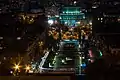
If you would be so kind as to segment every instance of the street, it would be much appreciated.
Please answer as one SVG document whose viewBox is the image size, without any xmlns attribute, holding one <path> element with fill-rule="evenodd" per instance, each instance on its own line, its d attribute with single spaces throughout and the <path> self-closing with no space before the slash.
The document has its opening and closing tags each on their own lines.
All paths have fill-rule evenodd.
<svg viewBox="0 0 120 80">
<path fill-rule="evenodd" d="M 45 71 L 46 70 L 50 70 L 51 68 L 51 71 L 60 71 L 64 72 L 62 71 L 74 72 L 80 74 L 81 74 L 82 70 L 82 67 L 85 66 L 85 62 L 84 58 L 85 60 L 84 54 L 79 51 L 80 50 L 82 50 L 78 47 L 80 47 L 79 41 L 75 40 L 64 40 L 66 41 L 62 41 L 61 40 L 60 45 L 58 52 L 54 52 L 49 54 L 53 54 L 55 55 L 51 57 L 53 58 L 50 57 L 52 56 L 48 56 L 45 63 L 44 64 L 42 68 L 47 68 L 43 70 Z M 52 60 L 50 62 L 49 58 L 51 58 Z"/>
</svg>

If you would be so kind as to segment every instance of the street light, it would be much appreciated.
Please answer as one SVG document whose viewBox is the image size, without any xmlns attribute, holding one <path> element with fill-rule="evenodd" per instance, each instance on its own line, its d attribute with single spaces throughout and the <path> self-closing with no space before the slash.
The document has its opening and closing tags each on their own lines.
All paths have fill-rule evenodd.
<svg viewBox="0 0 120 80">
<path fill-rule="evenodd" d="M 43 42 L 41 41 L 37 43 L 40 45 L 38 46 L 42 47 L 43 46 Z"/>
<path fill-rule="evenodd" d="M 48 20 L 48 22 L 51 26 L 54 22 L 53 20 Z"/>
<path fill-rule="evenodd" d="M 31 68 L 28 66 L 27 65 L 26 70 L 29 70 Z"/>
<path fill-rule="evenodd" d="M 74 1 L 74 5 L 75 4 L 78 2 Z"/>
<path fill-rule="evenodd" d="M 16 70 L 19 70 L 20 69 L 20 65 L 19 64 L 15 64 L 13 68 Z"/>
<path fill-rule="evenodd" d="M 25 65 L 25 69 L 24 67 L 26 73 L 28 73 L 29 72 L 31 68 L 30 65 Z"/>
<path fill-rule="evenodd" d="M 62 63 L 66 62 L 64 61 L 66 60 L 62 60 Z"/>
<path fill-rule="evenodd" d="M 92 25 L 92 22 L 89 22 L 90 25 Z"/>
<path fill-rule="evenodd" d="M 17 37 L 17 40 L 21 40 L 21 37 Z"/>
<path fill-rule="evenodd" d="M 30 66 L 28 65 L 26 65 L 25 69 L 27 73 L 30 69 Z"/>
<path fill-rule="evenodd" d="M 15 69 L 19 69 L 19 66 L 17 65 L 16 64 Z"/>
</svg>

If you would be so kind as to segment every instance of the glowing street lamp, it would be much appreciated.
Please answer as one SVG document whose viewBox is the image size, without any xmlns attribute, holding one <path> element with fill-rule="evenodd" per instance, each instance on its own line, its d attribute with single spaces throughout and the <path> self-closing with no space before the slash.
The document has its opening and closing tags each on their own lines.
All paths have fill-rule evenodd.
<svg viewBox="0 0 120 80">
<path fill-rule="evenodd" d="M 90 25 L 92 25 L 92 22 L 89 22 Z"/>
<path fill-rule="evenodd" d="M 30 70 L 30 66 L 26 66 L 26 70 Z"/>
<path fill-rule="evenodd" d="M 15 69 L 19 69 L 19 66 L 17 65 L 16 64 Z"/>
<path fill-rule="evenodd" d="M 54 22 L 53 20 L 48 20 L 48 22 L 51 26 Z"/>
<path fill-rule="evenodd" d="M 19 64 L 15 64 L 13 68 L 16 70 L 19 70 L 20 69 L 20 65 Z"/>
<path fill-rule="evenodd" d="M 66 60 L 62 60 L 62 63 L 66 62 L 64 61 Z"/>
<path fill-rule="evenodd" d="M 28 65 L 26 65 L 25 69 L 27 73 L 30 69 L 30 66 Z"/>
<path fill-rule="evenodd" d="M 41 41 L 39 42 L 38 43 L 40 47 L 43 45 L 43 42 Z"/>
<path fill-rule="evenodd" d="M 21 37 L 17 37 L 17 40 L 21 40 Z"/>
<path fill-rule="evenodd" d="M 75 4 L 78 2 L 74 1 L 74 5 Z"/>
</svg>

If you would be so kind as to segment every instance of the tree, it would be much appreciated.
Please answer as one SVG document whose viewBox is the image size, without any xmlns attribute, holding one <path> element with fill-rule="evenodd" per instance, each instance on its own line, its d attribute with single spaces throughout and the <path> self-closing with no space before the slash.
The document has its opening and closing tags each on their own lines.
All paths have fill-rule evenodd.
<svg viewBox="0 0 120 80">
<path fill-rule="evenodd" d="M 120 64 L 117 63 L 120 63 L 120 58 L 119 60 L 120 55 L 119 54 L 117 55 L 109 53 L 105 53 L 107 54 L 109 54 L 104 56 L 100 59 L 98 59 L 91 64 L 89 64 L 85 71 L 86 73 L 86 80 L 116 80 L 116 78 L 119 78 L 120 70 L 119 66 L 120 68 Z"/>
<path fill-rule="evenodd" d="M 106 65 L 103 59 L 99 59 L 97 60 L 93 63 L 88 65 L 88 66 L 85 71 L 86 73 L 86 80 L 101 80 L 101 78 L 103 78 L 107 67 L 106 66 Z"/>
</svg>

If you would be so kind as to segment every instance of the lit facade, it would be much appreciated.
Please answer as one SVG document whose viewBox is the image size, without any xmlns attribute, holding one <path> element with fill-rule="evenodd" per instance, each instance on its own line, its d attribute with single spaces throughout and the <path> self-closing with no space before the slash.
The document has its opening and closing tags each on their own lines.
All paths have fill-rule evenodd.
<svg viewBox="0 0 120 80">
<path fill-rule="evenodd" d="M 85 18 L 85 14 L 83 13 L 82 12 L 80 7 L 63 7 L 61 12 L 60 15 L 60 20 L 61 24 L 64 24 L 68 26 L 77 26 L 79 21 L 82 20 L 86 19 Z"/>
</svg>

